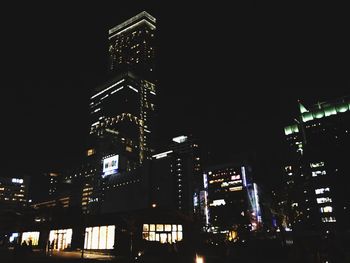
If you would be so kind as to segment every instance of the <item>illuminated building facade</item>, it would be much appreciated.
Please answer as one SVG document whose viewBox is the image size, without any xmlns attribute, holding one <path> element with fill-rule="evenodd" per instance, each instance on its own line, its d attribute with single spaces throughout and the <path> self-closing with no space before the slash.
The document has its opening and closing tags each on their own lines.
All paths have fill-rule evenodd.
<svg viewBox="0 0 350 263">
<path fill-rule="evenodd" d="M 92 147 L 100 155 L 105 155 L 113 153 L 117 153 L 126 159 L 126 169 L 130 170 L 134 169 L 146 159 L 150 157 L 150 155 L 153 151 L 152 140 L 153 142 L 154 124 L 155 98 L 156 94 L 155 85 L 148 81 L 135 76 L 130 71 L 115 78 L 105 86 L 99 89 L 91 98 L 90 108 L 91 110 L 91 125 L 90 134 L 92 138 L 95 138 L 95 144 L 98 147 Z"/>
<path fill-rule="evenodd" d="M 166 151 L 153 155 L 153 159 L 151 165 L 151 202 L 158 207 L 164 207 L 170 209 L 182 211 L 184 214 L 200 216 L 200 208 L 198 199 L 202 184 L 202 172 L 199 147 L 198 142 L 194 139 L 188 136 L 179 136 L 172 139 L 172 143 Z"/>
<path fill-rule="evenodd" d="M 91 97 L 90 102 L 91 123 L 90 136 L 97 139 L 97 145 L 103 144 L 103 140 L 113 148 L 113 151 L 126 159 L 126 165 L 129 170 L 133 169 L 147 159 L 150 159 L 151 155 L 154 150 L 154 135 L 155 131 L 154 120 L 156 89 L 155 56 L 156 19 L 146 12 L 145 11 L 118 25 L 109 30 L 109 43 L 110 65 L 111 73 L 113 77 L 103 85 L 97 88 Z M 106 155 L 106 149 L 99 147 L 95 147 L 95 151 L 100 152 L 99 155 Z M 108 155 L 113 152 L 107 152 Z"/>
<path fill-rule="evenodd" d="M 28 196 L 29 178 L 25 177 L 17 178 L 8 178 L 0 177 L 0 206 L 2 211 L 10 210 L 13 211 L 27 206 L 28 201 Z"/>
<path fill-rule="evenodd" d="M 155 79 L 155 64 L 156 32 L 156 19 L 148 13 L 144 11 L 124 22 L 116 26 L 109 30 L 109 44 L 110 66 L 110 70 L 118 73 L 126 71 L 131 71 L 151 81 Z"/>
<path fill-rule="evenodd" d="M 292 125 L 287 126 L 284 130 L 289 151 L 288 160 L 284 168 L 285 174 L 285 187 L 288 197 L 286 204 L 290 212 L 289 215 L 295 230 L 299 233 L 313 233 L 315 234 L 330 231 L 349 229 L 348 223 L 350 220 L 349 214 L 350 199 L 346 191 L 347 183 L 346 178 L 350 171 L 348 160 L 346 154 L 350 146 L 350 98 L 343 98 L 336 101 L 319 103 L 313 106 L 305 106 L 299 102 L 300 113 Z"/>
<path fill-rule="evenodd" d="M 257 184 L 252 182 L 251 177 L 251 167 L 246 165 L 236 164 L 231 163 L 207 168 L 203 174 L 204 188 L 204 192 L 201 197 L 206 199 L 200 203 L 204 204 L 204 210 L 206 214 L 206 218 L 207 228 L 209 232 L 220 233 L 241 230 L 250 231 L 254 231 L 258 229 L 262 226 L 262 218 L 259 197 L 260 196 Z"/>
</svg>

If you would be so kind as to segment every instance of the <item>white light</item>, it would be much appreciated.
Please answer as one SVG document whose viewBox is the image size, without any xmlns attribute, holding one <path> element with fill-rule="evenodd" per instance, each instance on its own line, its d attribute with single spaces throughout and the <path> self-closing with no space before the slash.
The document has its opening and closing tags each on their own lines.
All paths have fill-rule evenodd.
<svg viewBox="0 0 350 263">
<path fill-rule="evenodd" d="M 126 31 L 136 27 L 141 24 L 144 23 L 148 24 L 152 30 L 156 28 L 155 26 L 146 20 L 144 19 L 142 19 L 142 20 L 124 29 L 113 35 L 109 37 L 109 40 L 114 37 Z"/>
<path fill-rule="evenodd" d="M 12 183 L 16 183 L 21 184 L 23 183 L 23 179 L 13 178 L 12 179 Z"/>
<path fill-rule="evenodd" d="M 151 157 L 158 159 L 166 157 L 168 154 L 174 152 L 171 150 L 169 151 L 168 151 L 154 155 Z"/>
<path fill-rule="evenodd" d="M 183 143 L 183 142 L 187 141 L 188 137 L 186 136 L 177 136 L 179 137 L 174 137 L 172 140 L 175 142 L 179 143 Z"/>
<path fill-rule="evenodd" d="M 245 168 L 243 165 L 241 168 L 243 182 L 243 186 L 246 186 L 247 184 L 246 177 Z"/>
<path fill-rule="evenodd" d="M 119 84 L 125 80 L 123 79 L 121 80 L 116 83 L 115 83 L 107 88 L 92 96 L 91 99 L 92 99 L 107 91 L 108 90 L 109 90 Z"/>
<path fill-rule="evenodd" d="M 102 108 L 98 108 L 94 110 L 94 113 L 100 111 L 101 109 Z"/>
<path fill-rule="evenodd" d="M 129 85 L 128 86 L 128 87 L 136 92 L 139 92 L 137 89 Z"/>
<path fill-rule="evenodd" d="M 91 125 L 92 126 L 94 126 L 99 124 L 99 121 L 96 122 Z"/>
<path fill-rule="evenodd" d="M 226 205 L 226 203 L 224 199 L 220 199 L 218 200 L 213 200 L 212 204 L 209 205 L 211 206 L 215 206 Z"/>
<path fill-rule="evenodd" d="M 113 94 L 124 88 L 123 86 L 111 92 L 111 94 Z"/>
<path fill-rule="evenodd" d="M 152 91 L 150 91 L 151 94 L 156 95 L 156 93 Z"/>
</svg>

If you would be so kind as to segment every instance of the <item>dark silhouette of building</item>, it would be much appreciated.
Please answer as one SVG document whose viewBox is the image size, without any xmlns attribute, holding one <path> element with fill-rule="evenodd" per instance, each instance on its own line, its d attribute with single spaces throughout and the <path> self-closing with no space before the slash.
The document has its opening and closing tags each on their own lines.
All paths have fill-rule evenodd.
<svg viewBox="0 0 350 263">
<path fill-rule="evenodd" d="M 350 99 L 346 97 L 335 101 L 318 103 L 311 106 L 305 106 L 299 102 L 300 115 L 295 118 L 294 124 L 284 128 L 289 155 L 285 168 L 285 190 L 288 195 L 286 201 L 287 209 L 295 231 L 300 234 L 324 234 L 330 231 L 338 231 L 338 233 L 346 233 L 349 229 L 350 215 L 349 211 L 350 199 L 346 190 L 348 181 L 348 175 L 350 171 L 349 160 L 347 153 L 350 146 Z"/>
</svg>

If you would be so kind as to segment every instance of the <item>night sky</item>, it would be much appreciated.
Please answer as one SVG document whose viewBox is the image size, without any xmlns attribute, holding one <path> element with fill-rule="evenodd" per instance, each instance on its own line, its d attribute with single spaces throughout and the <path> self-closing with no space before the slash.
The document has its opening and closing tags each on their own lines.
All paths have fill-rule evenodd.
<svg viewBox="0 0 350 263">
<path fill-rule="evenodd" d="M 269 185 L 275 184 L 283 154 L 283 127 L 292 121 L 296 113 L 298 98 L 307 104 L 339 97 L 350 93 L 349 62 L 348 18 L 339 11 L 341 7 L 318 6 L 286 7 L 252 5 L 248 7 L 231 8 L 229 4 L 218 6 L 204 4 L 193 6 L 176 4 L 158 5 L 135 4 L 121 5 L 111 1 L 94 5 L 32 5 L 10 6 L 3 9 L 1 46 L 2 82 L 0 111 L 2 156 L 1 176 L 14 176 L 23 172 L 36 176 L 42 172 L 71 166 L 81 158 L 89 128 L 88 123 L 88 102 L 92 89 L 105 79 L 108 68 L 108 50 L 107 39 L 108 29 L 145 9 L 157 18 L 159 33 L 158 61 L 159 73 L 159 84 L 160 142 L 167 143 L 174 135 L 191 134 L 200 139 L 204 155 L 209 157 L 210 164 L 231 161 L 239 153 L 254 153 L 266 169 L 264 174 L 259 175 L 261 180 Z"/>
</svg>

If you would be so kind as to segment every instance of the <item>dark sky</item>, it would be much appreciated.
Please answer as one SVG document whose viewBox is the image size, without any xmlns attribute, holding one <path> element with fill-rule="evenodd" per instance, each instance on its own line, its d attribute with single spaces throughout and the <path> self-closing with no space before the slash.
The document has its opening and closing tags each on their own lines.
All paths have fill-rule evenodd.
<svg viewBox="0 0 350 263">
<path fill-rule="evenodd" d="M 148 11 L 158 19 L 159 39 L 158 55 L 160 72 L 159 81 L 160 140 L 165 142 L 173 136 L 191 133 L 200 139 L 204 152 L 209 152 L 213 162 L 228 161 L 238 153 L 255 153 L 267 169 L 265 175 L 268 183 L 273 182 L 281 160 L 283 129 L 295 116 L 297 99 L 309 103 L 340 97 L 349 93 L 349 60 L 348 19 L 340 6 L 262 6 L 258 4 L 242 7 L 226 5 L 203 4 L 190 6 L 175 2 L 148 6 L 142 1 L 129 1 L 129 5 L 123 5 L 117 0 L 94 5 L 84 4 L 73 6 L 69 4 L 33 4 L 2 8 L 1 24 L 2 30 L 1 44 L 2 82 L 0 112 L 1 116 L 2 174 L 11 176 L 19 172 L 37 173 L 70 165 L 81 157 L 88 131 L 88 99 L 92 89 L 104 80 L 107 69 L 107 37 L 108 29 L 143 10 Z"/>
</svg>

